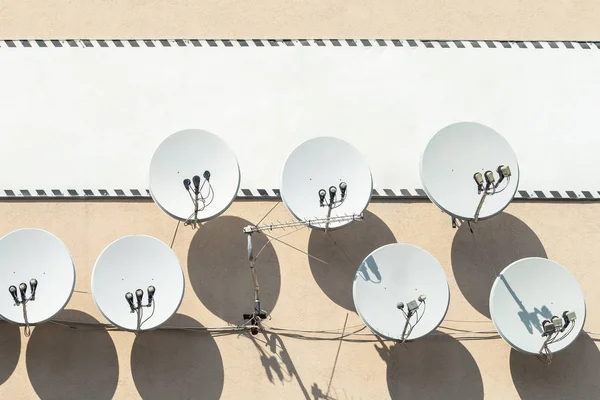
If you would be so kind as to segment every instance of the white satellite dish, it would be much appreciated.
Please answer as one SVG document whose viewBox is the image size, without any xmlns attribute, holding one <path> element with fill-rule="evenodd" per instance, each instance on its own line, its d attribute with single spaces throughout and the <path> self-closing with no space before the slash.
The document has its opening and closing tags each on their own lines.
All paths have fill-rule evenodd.
<svg viewBox="0 0 600 400">
<path fill-rule="evenodd" d="M 516 156 L 509 144 L 499 133 L 484 125 L 472 122 L 461 122 L 447 126 L 435 134 L 428 143 L 421 158 L 420 173 L 423 187 L 430 200 L 450 216 L 466 221 L 489 218 L 502 212 L 514 198 L 519 182 L 519 169 Z M 490 171 L 495 180 L 488 190 L 482 191 L 475 179 L 474 175 L 479 172 L 479 178 L 483 179 L 483 189 L 487 186 L 486 171 Z M 509 166 L 509 177 L 501 179 L 502 173 L 497 171 L 499 166 Z M 477 210 L 485 192 L 489 193 L 484 200 L 477 215 Z M 498 188 L 492 188 L 496 183 Z"/>
<path fill-rule="evenodd" d="M 423 337 L 437 328 L 444 318 L 449 306 L 449 288 L 447 278 L 439 262 L 425 250 L 409 244 L 388 244 L 377 249 L 367 256 L 358 269 L 353 283 L 353 297 L 357 312 L 363 321 L 372 331 L 381 336 L 393 340 L 413 340 Z M 406 315 L 409 315 L 408 325 Z"/>
<path fill-rule="evenodd" d="M 184 275 L 177 256 L 166 244 L 155 238 L 144 235 L 133 235 L 121 238 L 110 244 L 98 257 L 92 273 L 92 293 L 97 306 L 106 319 L 120 328 L 131 331 L 155 329 L 170 318 L 178 309 L 182 300 L 184 291 Z M 127 292 L 132 295 L 132 308 L 126 297 Z M 137 290 L 142 290 L 142 300 L 138 303 Z M 148 294 L 152 292 L 151 287 L 155 288 L 151 302 Z"/>
<path fill-rule="evenodd" d="M 38 324 L 47 321 L 63 310 L 71 297 L 74 289 L 75 279 L 75 268 L 69 251 L 63 242 L 51 233 L 38 229 L 21 229 L 12 232 L 0 239 L 0 281 L 4 285 L 0 305 L 0 316 L 4 319 L 20 325 Z M 13 294 L 9 289 L 13 288 Z"/>
<path fill-rule="evenodd" d="M 574 312 L 576 317 L 574 323 L 566 328 L 573 330 L 562 339 L 547 346 L 551 352 L 556 352 L 565 348 L 575 340 L 583 328 L 586 317 L 586 306 L 582 291 L 576 280 L 564 267 L 553 261 L 544 258 L 532 257 L 519 260 L 506 267 L 497 277 L 492 287 L 490 295 L 490 312 L 494 325 L 504 340 L 510 344 L 514 349 L 524 353 L 539 354 L 545 339 L 542 335 L 544 331 L 543 320 L 552 320 L 553 315 L 563 319 L 563 312 Z"/>
<path fill-rule="evenodd" d="M 371 197 L 372 187 L 372 178 L 368 164 L 360 152 L 347 142 L 333 137 L 319 137 L 308 140 L 296 148 L 288 157 L 283 167 L 281 183 L 281 197 L 289 211 L 300 221 L 319 219 L 322 221 L 308 224 L 313 228 L 326 229 L 337 229 L 350 223 L 355 219 L 349 218 L 333 220 L 327 224 L 321 220 L 333 217 L 359 215 L 367 208 Z M 321 189 L 325 192 L 323 205 L 321 205 L 320 194 Z M 333 202 L 330 188 L 335 188 Z M 332 205 L 331 210 L 328 204 Z"/>
<path fill-rule="evenodd" d="M 158 206 L 170 216 L 181 221 L 189 221 L 194 220 L 198 222 L 207 221 L 221 214 L 230 206 L 238 192 L 240 184 L 240 171 L 236 156 L 223 140 L 211 133 L 197 129 L 189 129 L 174 133 L 163 141 L 156 150 L 150 163 L 149 184 L 151 195 Z M 189 189 L 183 184 L 187 178 Z M 195 189 L 196 182 L 198 189 L 196 194 Z"/>
</svg>

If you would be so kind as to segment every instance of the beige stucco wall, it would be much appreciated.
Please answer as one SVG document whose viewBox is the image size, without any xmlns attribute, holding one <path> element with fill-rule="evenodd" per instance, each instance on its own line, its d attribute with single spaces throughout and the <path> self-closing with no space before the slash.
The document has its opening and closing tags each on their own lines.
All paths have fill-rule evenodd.
<svg viewBox="0 0 600 400">
<path fill-rule="evenodd" d="M 598 38 L 600 8 L 595 0 L 506 0 L 502 1 L 486 0 L 475 1 L 465 0 L 376 0 L 372 1 L 352 0 L 297 0 L 284 2 L 275 0 L 246 1 L 242 0 L 175 0 L 171 1 L 151 0 L 116 1 L 112 0 L 44 0 L 0 0 L 0 37 L 20 39 L 25 38 L 129 38 L 179 38 L 184 37 L 233 38 L 395 38 L 532 39 L 589 40 Z"/>
<path fill-rule="evenodd" d="M 343 342 L 259 334 L 254 342 L 246 335 L 211 336 L 196 332 L 152 332 L 139 335 L 91 328 L 75 330 L 47 323 L 34 329 L 30 338 L 23 337 L 15 326 L 0 323 L 0 398 L 111 398 L 217 398 L 313 398 L 319 390 L 336 399 L 429 398 L 518 398 L 598 398 L 600 351 L 586 334 L 567 350 L 556 355 L 549 368 L 534 359 L 517 354 L 501 339 L 473 340 L 446 329 L 439 331 L 453 334 L 433 336 L 408 345 L 406 349 L 371 342 L 373 336 L 354 336 Z M 595 245 L 600 241 L 599 204 L 513 203 L 503 215 L 477 225 L 475 244 L 466 228 L 451 229 L 449 218 L 428 202 L 372 203 L 364 221 L 332 233 L 339 247 L 347 253 L 352 263 L 322 233 L 302 230 L 286 237 L 289 243 L 329 262 L 327 266 L 309 260 L 304 254 L 279 243 L 267 246 L 258 262 L 264 306 L 272 311 L 271 327 L 326 330 L 342 328 L 346 322 L 348 332 L 357 330 L 361 322 L 352 307 L 351 284 L 356 265 L 373 249 L 393 241 L 416 244 L 434 254 L 448 274 L 452 301 L 443 327 L 481 331 L 494 330 L 487 315 L 487 298 L 493 277 L 487 258 L 497 270 L 520 257 L 544 255 L 568 267 L 581 284 L 588 306 L 586 329 L 600 331 L 600 298 L 596 290 L 600 275 L 600 256 Z M 90 290 L 91 271 L 98 255 L 112 241 L 129 234 L 149 234 L 170 244 L 177 224 L 150 202 L 4 202 L 0 204 L 0 235 L 22 227 L 38 227 L 55 233 L 69 246 L 77 267 L 76 291 L 61 319 L 89 322 L 104 321 L 94 304 Z M 236 201 L 226 214 L 195 231 L 180 227 L 173 246 L 183 266 L 187 282 L 184 300 L 173 326 L 223 326 L 226 321 L 235 321 L 252 306 L 252 284 L 245 260 L 245 238 L 240 229 L 251 221 L 257 222 L 275 203 L 271 202 Z M 265 221 L 292 219 L 281 203 Z M 256 235 L 255 246 L 266 241 Z"/>
<path fill-rule="evenodd" d="M 210 335 L 204 333 L 175 331 L 135 334 L 80 326 L 77 330 L 49 323 L 35 328 L 29 339 L 17 327 L 0 322 L 0 399 L 139 398 L 224 398 L 409 399 L 432 398 L 441 399 L 600 398 L 600 351 L 590 336 L 584 335 L 547 368 L 533 358 L 514 353 L 502 339 L 466 340 L 470 337 L 442 327 L 441 334 L 401 347 L 371 342 L 373 336 L 352 336 L 345 342 L 284 336 Z M 302 329 L 359 329 L 360 320 L 352 309 L 351 280 L 357 265 L 368 252 L 388 242 L 408 242 L 425 248 L 441 262 L 450 280 L 451 303 L 444 327 L 481 331 L 494 330 L 487 316 L 487 298 L 493 277 L 487 259 L 498 269 L 519 258 L 534 255 L 548 256 L 569 268 L 582 285 L 588 308 L 586 331 L 600 331 L 600 297 L 596 290 L 600 277 L 600 256 L 596 247 L 600 241 L 599 204 L 553 203 L 513 203 L 504 215 L 478 225 L 476 246 L 465 229 L 451 230 L 448 218 L 428 202 L 375 203 L 370 205 L 365 221 L 333 233 L 338 245 L 348 253 L 352 263 L 321 234 L 304 230 L 285 237 L 291 244 L 329 262 L 328 267 L 308 260 L 307 256 L 279 243 L 267 246 L 258 265 L 265 307 L 273 309 L 269 326 Z M 600 5 L 595 1 L 538 0 L 482 1 L 289 1 L 134 1 L 0 0 L 0 38 L 167 38 L 190 37 L 223 38 L 372 37 L 468 39 L 520 39 L 597 40 L 600 32 Z M 1 202 L 0 207 L 0 236 L 24 226 L 46 229 L 60 237 L 71 250 L 77 269 L 76 291 L 61 319 L 87 322 L 104 321 L 90 294 L 90 276 L 96 258 L 111 241 L 128 234 L 149 234 L 170 244 L 176 224 L 150 202 Z M 186 273 L 186 293 L 174 326 L 222 326 L 250 308 L 252 293 L 241 226 L 258 219 L 275 203 L 237 201 L 225 215 L 195 231 L 180 228 L 173 246 Z M 273 220 L 291 220 L 282 204 L 269 217 Z"/>
</svg>

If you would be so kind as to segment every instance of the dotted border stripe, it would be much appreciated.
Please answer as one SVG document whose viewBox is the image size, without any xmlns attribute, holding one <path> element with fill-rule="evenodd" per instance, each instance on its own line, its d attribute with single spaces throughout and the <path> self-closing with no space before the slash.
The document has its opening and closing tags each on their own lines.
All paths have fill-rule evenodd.
<svg viewBox="0 0 600 400">
<path fill-rule="evenodd" d="M 149 190 L 145 189 L 17 189 L 5 189 L 0 191 L 0 199 L 22 199 L 45 198 L 85 198 L 89 199 L 96 198 L 151 198 Z"/>
<path fill-rule="evenodd" d="M 0 48 L 87 48 L 94 47 L 109 48 L 188 47 L 294 47 L 326 46 L 337 47 L 391 47 L 457 49 L 472 48 L 513 49 L 567 49 L 600 50 L 600 41 L 511 41 L 489 40 L 431 40 L 391 39 L 247 39 L 139 39 L 117 40 L 86 39 L 44 40 L 26 39 L 28 40 L 0 40 Z"/>
<path fill-rule="evenodd" d="M 0 190 L 0 199 L 7 200 L 50 199 L 133 199 L 140 199 L 151 198 L 149 189 L 136 189 L 8 189 Z M 537 190 L 531 191 L 519 189 L 515 196 L 516 199 L 525 200 L 577 200 L 600 201 L 600 190 L 592 191 L 558 191 L 554 190 L 546 191 Z M 429 199 L 423 189 L 373 189 L 372 194 L 373 199 Z M 237 198 L 264 199 L 271 199 L 280 198 L 280 189 L 240 189 Z"/>
</svg>

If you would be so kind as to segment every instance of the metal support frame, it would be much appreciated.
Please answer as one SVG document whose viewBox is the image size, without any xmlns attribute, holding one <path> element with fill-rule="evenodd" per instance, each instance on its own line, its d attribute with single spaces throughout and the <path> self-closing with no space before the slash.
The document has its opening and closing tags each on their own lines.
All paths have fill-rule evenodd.
<svg viewBox="0 0 600 400">
<path fill-rule="evenodd" d="M 258 334 L 259 329 L 261 326 L 261 321 L 267 318 L 268 314 L 265 310 L 262 310 L 260 300 L 260 288 L 257 273 L 255 267 L 256 259 L 253 252 L 252 238 L 252 234 L 268 231 L 312 225 L 322 223 L 328 224 L 330 222 L 343 222 L 361 220 L 364 218 L 362 214 L 353 214 L 340 216 L 317 219 L 305 220 L 265 225 L 260 226 L 250 225 L 243 228 L 242 232 L 247 235 L 247 244 L 249 265 L 252 276 L 254 288 L 254 301 L 253 312 L 248 314 L 243 314 L 243 318 L 247 324 L 252 325 L 251 332 L 254 335 Z"/>
</svg>

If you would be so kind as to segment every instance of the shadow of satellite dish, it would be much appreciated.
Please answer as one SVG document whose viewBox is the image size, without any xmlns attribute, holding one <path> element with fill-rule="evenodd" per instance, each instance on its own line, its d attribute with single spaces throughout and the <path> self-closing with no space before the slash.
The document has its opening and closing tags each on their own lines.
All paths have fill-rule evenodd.
<svg viewBox="0 0 600 400">
<path fill-rule="evenodd" d="M 18 363 L 21 349 L 21 335 L 19 327 L 6 321 L 0 320 L 0 385 L 6 381 L 13 373 Z"/>
<path fill-rule="evenodd" d="M 151 331 L 145 332 L 137 336 L 134 342 L 131 354 L 131 364 L 133 380 L 140 396 L 145 400 L 184 399 L 193 399 L 200 398 L 208 400 L 220 398 L 224 384 L 224 370 L 223 361 L 217 344 L 210 333 L 181 330 L 170 330 L 158 329 Z M 201 324 L 192 318 L 176 313 L 164 326 L 172 326 L 202 328 Z"/>
<path fill-rule="evenodd" d="M 27 371 L 32 385 L 37 395 L 42 399 L 112 399 L 117 387 L 119 375 L 119 367 L 116 349 L 110 334 L 103 328 L 75 325 L 76 329 L 51 323 L 35 326 L 32 333 L 27 346 L 26 361 Z M 59 315 L 59 319 L 89 323 L 99 323 L 94 318 L 87 314 L 76 310 L 65 310 Z"/>
<path fill-rule="evenodd" d="M 242 228 L 252 224 L 247 220 L 232 216 L 221 216 L 216 220 L 207 222 L 201 226 L 193 238 L 188 251 L 188 273 L 190 282 L 196 294 L 203 304 L 214 314 L 228 323 L 237 324 L 243 322 L 242 314 L 253 312 L 254 288 L 247 257 L 247 237 L 242 232 Z M 269 312 L 273 312 L 279 296 L 281 285 L 281 279 L 279 261 L 272 245 L 264 234 L 253 233 L 253 246 L 255 256 L 266 245 L 255 264 L 260 286 L 261 308 Z"/>
<path fill-rule="evenodd" d="M 309 262 L 312 274 L 318 285 L 331 300 L 340 306 L 348 310 L 355 311 L 352 290 L 355 275 L 360 265 L 371 252 L 384 245 L 396 242 L 395 236 L 384 221 L 369 211 L 364 211 L 364 221 L 357 221 L 343 228 L 325 233 L 320 230 L 313 230 L 310 234 L 308 246 L 308 253 L 328 263 L 328 265 L 309 257 Z"/>
<path fill-rule="evenodd" d="M 392 400 L 409 399 L 453 399 L 460 400 L 464 399 L 475 400 L 484 398 L 483 380 L 479 369 L 472 355 L 459 341 L 446 334 L 436 331 L 435 333 L 418 341 L 407 343 L 405 348 L 399 344 L 395 344 L 388 350 L 375 347 L 387 364 L 387 380 L 389 393 Z"/>
<path fill-rule="evenodd" d="M 451 252 L 451 260 L 454 277 L 462 294 L 471 305 L 481 314 L 490 318 L 489 305 L 490 291 L 495 280 L 496 274 L 515 261 L 528 257 L 537 257 L 548 258 L 542 243 L 535 233 L 525 222 L 514 216 L 504 212 L 490 219 L 480 221 L 476 224 L 472 224 L 474 235 L 470 231 L 468 225 L 464 224 L 458 228 L 453 240 Z"/>
<path fill-rule="evenodd" d="M 522 354 L 511 348 L 510 359 L 510 368 L 512 379 L 521 399 L 531 400 L 541 399 L 562 399 L 579 400 L 596 398 L 600 390 L 600 352 L 595 342 L 585 333 L 581 333 L 575 342 L 565 349 L 554 355 L 551 365 L 546 365 L 539 361 L 535 355 Z"/>
</svg>

